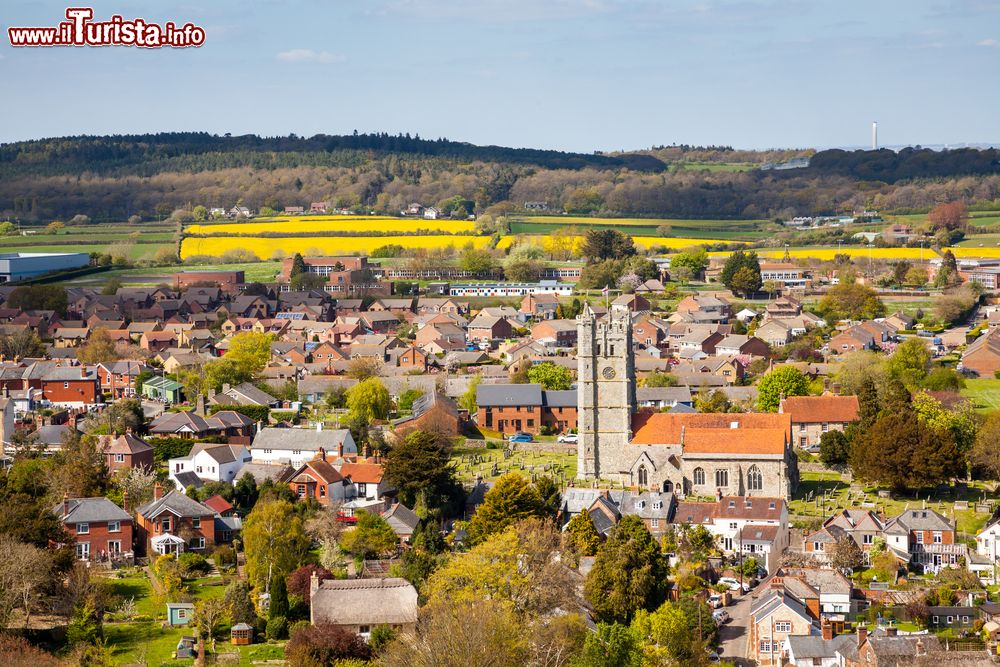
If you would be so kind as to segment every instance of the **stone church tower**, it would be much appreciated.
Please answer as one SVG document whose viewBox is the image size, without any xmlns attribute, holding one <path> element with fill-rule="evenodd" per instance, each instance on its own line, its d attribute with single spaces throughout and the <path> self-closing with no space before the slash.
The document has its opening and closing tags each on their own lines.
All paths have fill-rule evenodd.
<svg viewBox="0 0 1000 667">
<path fill-rule="evenodd" d="M 599 479 L 606 471 L 601 470 L 601 461 L 616 461 L 625 451 L 632 437 L 631 420 L 636 407 L 634 357 L 632 347 L 632 324 L 631 313 L 627 307 L 612 305 L 608 316 L 600 322 L 588 303 L 577 319 L 578 335 L 578 416 L 579 432 L 578 455 L 578 479 Z"/>
</svg>

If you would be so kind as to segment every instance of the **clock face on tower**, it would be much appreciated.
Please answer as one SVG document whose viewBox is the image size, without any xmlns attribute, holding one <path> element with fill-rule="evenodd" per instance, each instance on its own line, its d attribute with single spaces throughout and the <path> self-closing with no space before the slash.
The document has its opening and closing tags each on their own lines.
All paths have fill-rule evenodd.
<svg viewBox="0 0 1000 667">
<path fill-rule="evenodd" d="M 616 374 L 615 370 L 609 366 L 603 369 L 602 374 L 604 378 L 610 380 L 614 378 Z"/>
</svg>

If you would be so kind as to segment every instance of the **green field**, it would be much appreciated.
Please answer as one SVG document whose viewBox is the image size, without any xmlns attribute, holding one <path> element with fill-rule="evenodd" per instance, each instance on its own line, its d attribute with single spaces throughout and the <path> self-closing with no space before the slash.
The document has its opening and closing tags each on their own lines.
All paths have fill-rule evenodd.
<svg viewBox="0 0 1000 667">
<path fill-rule="evenodd" d="M 740 172 L 751 171 L 759 168 L 760 164 L 748 163 L 730 163 L 708 162 L 676 162 L 669 165 L 672 168 L 682 169 L 686 171 L 732 172 Z"/>
<path fill-rule="evenodd" d="M 85 243 L 69 245 L 53 245 L 37 244 L 10 246 L 6 246 L 9 250 L 26 253 L 67 253 L 71 252 L 104 253 L 113 242 L 105 244 L 99 244 Z M 134 244 L 131 248 L 131 255 L 132 259 L 150 258 L 159 250 L 166 247 L 171 248 L 175 244 L 171 243 L 158 243 Z"/>
<path fill-rule="evenodd" d="M 967 379 L 965 388 L 961 390 L 961 394 L 972 402 L 978 410 L 985 411 L 991 411 L 1000 408 L 1000 379 L 984 378 L 978 378 L 974 379 Z"/>
<path fill-rule="evenodd" d="M 691 238 L 726 241 L 735 240 L 756 240 L 767 238 L 769 232 L 762 230 L 761 226 L 768 221 L 760 220 L 698 220 L 631 218 L 602 218 L 578 216 L 525 216 L 514 219 L 510 224 L 511 234 L 548 234 L 567 227 L 578 227 L 582 230 L 589 229 L 616 229 L 637 236 L 663 236 L 658 229 L 663 226 L 670 226 L 670 232 L 667 236 L 679 238 Z"/>
<path fill-rule="evenodd" d="M 170 282 L 170 278 L 173 274 L 184 271 L 221 271 L 244 270 L 246 282 L 256 282 L 269 283 L 274 281 L 281 267 L 281 262 L 269 261 L 268 262 L 225 264 L 208 264 L 204 265 L 190 264 L 160 267 L 145 267 L 113 270 L 68 281 L 71 285 L 82 286 L 102 285 L 113 277 L 117 277 L 125 284 L 132 286 L 152 286 Z"/>
</svg>

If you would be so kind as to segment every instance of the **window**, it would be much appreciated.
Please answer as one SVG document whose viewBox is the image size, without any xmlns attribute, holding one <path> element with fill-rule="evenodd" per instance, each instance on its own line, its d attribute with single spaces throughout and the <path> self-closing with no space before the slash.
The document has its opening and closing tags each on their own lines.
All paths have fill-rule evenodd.
<svg viewBox="0 0 1000 667">
<path fill-rule="evenodd" d="M 186 610 L 184 609 L 177 609 L 177 615 L 178 619 L 182 619 L 186 618 Z"/>
<path fill-rule="evenodd" d="M 120 532 L 120 521 L 109 521 L 107 525 L 108 532 Z"/>
<path fill-rule="evenodd" d="M 192 519 L 192 527 L 195 529 L 200 529 L 201 527 L 201 519 L 198 517 L 196 517 Z"/>
<path fill-rule="evenodd" d="M 161 518 L 161 528 L 163 532 L 169 532 L 171 524 L 169 516 Z"/>
<path fill-rule="evenodd" d="M 939 616 L 936 615 L 932 617 L 932 623 L 936 625 L 939 624 Z"/>
<path fill-rule="evenodd" d="M 941 532 L 936 530 L 933 534 L 933 543 L 937 544 L 941 544 L 942 542 L 943 537 Z"/>
<path fill-rule="evenodd" d="M 946 620 L 948 624 L 952 624 L 954 621 L 954 617 L 949 615 Z"/>
<path fill-rule="evenodd" d="M 68 389 L 69 387 L 69 382 L 64 382 L 64 389 Z"/>
<path fill-rule="evenodd" d="M 737 522 L 730 522 L 729 527 L 731 530 L 735 530 L 739 527 L 738 526 Z"/>
<path fill-rule="evenodd" d="M 775 624 L 775 631 L 778 632 L 787 633 L 791 631 L 791 622 L 787 621 L 777 621 Z"/>
<path fill-rule="evenodd" d="M 125 459 L 125 458 L 124 454 L 115 454 L 114 460 L 118 463 L 123 463 Z"/>
<path fill-rule="evenodd" d="M 637 476 L 639 486 L 643 487 L 648 484 L 648 474 L 646 469 L 644 465 L 641 465 L 638 470 Z"/>
<path fill-rule="evenodd" d="M 718 487 L 728 487 L 728 469 L 717 469 L 715 472 L 715 485 Z"/>
<path fill-rule="evenodd" d="M 829 431 L 829 424 L 827 423 L 823 423 L 822 426 L 822 432 L 824 432 L 824 433 Z"/>
<path fill-rule="evenodd" d="M 818 542 L 818 541 L 813 543 L 813 547 L 814 551 L 816 551 L 820 552 L 825 551 L 825 544 L 822 542 Z"/>
<path fill-rule="evenodd" d="M 297 456 L 301 454 L 301 450 L 293 450 L 293 455 L 295 455 Z"/>
<path fill-rule="evenodd" d="M 968 623 L 970 618 L 970 617 L 966 615 L 967 616 L 962 616 L 962 622 L 964 623 Z"/>
<path fill-rule="evenodd" d="M 924 542 L 924 536 L 923 531 L 917 531 L 916 534 L 916 543 L 919 544 L 923 544 Z"/>
<path fill-rule="evenodd" d="M 652 504 L 652 509 L 655 510 L 660 510 L 662 507 L 662 503 L 658 501 L 654 501 Z"/>
<path fill-rule="evenodd" d="M 321 485 L 319 488 L 319 497 L 321 498 L 325 498 L 326 496 L 326 489 L 325 485 Z"/>
<path fill-rule="evenodd" d="M 205 537 L 195 537 L 190 540 L 190 549 L 205 549 Z"/>
<path fill-rule="evenodd" d="M 808 445 L 808 441 L 806 436 L 801 436 L 799 440 L 799 443 L 800 447 L 805 447 Z"/>
<path fill-rule="evenodd" d="M 659 519 L 655 518 L 651 519 L 651 527 L 654 528 L 658 528 L 659 526 Z"/>
<path fill-rule="evenodd" d="M 359 483 L 358 485 L 357 483 L 358 492 L 363 495 L 366 494 L 367 490 L 367 484 L 365 483 Z"/>
<path fill-rule="evenodd" d="M 693 472 L 693 483 L 696 485 L 705 485 L 705 471 L 701 468 L 696 468 Z"/>
<path fill-rule="evenodd" d="M 203 467 L 199 465 L 200 466 L 196 466 L 195 471 L 196 473 L 201 474 L 203 471 Z"/>
<path fill-rule="evenodd" d="M 763 480 L 761 471 L 756 465 L 752 465 L 749 469 L 747 475 L 747 486 L 748 490 L 762 490 L 763 486 Z"/>
<path fill-rule="evenodd" d="M 114 554 L 121 554 L 121 541 L 107 541 L 107 552 Z"/>
<path fill-rule="evenodd" d="M 362 634 L 368 634 L 370 631 L 370 626 L 366 625 L 363 625 L 359 626 L 359 633 Z"/>
<path fill-rule="evenodd" d="M 300 498 L 304 498 L 306 494 L 306 485 L 304 484 L 297 484 L 297 496 Z"/>
<path fill-rule="evenodd" d="M 765 639 L 760 641 L 759 648 L 759 653 L 771 653 L 771 646 L 770 641 Z"/>
<path fill-rule="evenodd" d="M 799 431 L 801 432 L 805 432 L 806 430 L 806 424 L 804 423 L 800 423 L 799 426 Z"/>
<path fill-rule="evenodd" d="M 76 530 L 77 534 L 87 534 L 90 532 L 89 527 L 89 523 L 76 523 Z"/>
</svg>

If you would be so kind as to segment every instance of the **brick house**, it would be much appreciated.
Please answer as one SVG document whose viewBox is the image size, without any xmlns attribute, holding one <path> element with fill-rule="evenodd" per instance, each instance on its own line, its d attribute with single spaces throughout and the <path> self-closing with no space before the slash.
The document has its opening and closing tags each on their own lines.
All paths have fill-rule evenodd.
<svg viewBox="0 0 1000 667">
<path fill-rule="evenodd" d="M 126 471 L 136 467 L 150 470 L 154 469 L 154 448 L 144 441 L 128 431 L 126 434 L 118 436 L 108 435 L 100 435 L 98 441 L 98 449 L 104 453 L 108 470 L 113 473 L 122 470 Z"/>
<path fill-rule="evenodd" d="M 994 327 L 971 343 L 962 354 L 961 366 L 964 370 L 973 372 L 982 377 L 992 378 L 996 372 L 1000 370 L 1000 328 Z"/>
<path fill-rule="evenodd" d="M 210 508 L 176 491 L 171 491 L 164 496 L 162 486 L 158 482 L 154 487 L 154 499 L 137 510 L 136 543 L 149 556 L 168 554 L 179 554 L 187 550 L 202 551 L 215 545 L 215 512 Z"/>
<path fill-rule="evenodd" d="M 460 434 L 462 425 L 468 418 L 467 412 L 458 408 L 454 400 L 442 394 L 433 391 L 424 394 L 413 401 L 411 415 L 395 421 L 393 425 L 397 435 L 403 435 L 412 430 L 421 430 L 425 429 L 456 436 Z"/>
<path fill-rule="evenodd" d="M 288 482 L 288 487 L 299 500 L 311 499 L 322 505 L 327 506 L 334 502 L 342 502 L 347 499 L 349 482 L 341 474 L 329 461 L 329 455 L 322 448 L 315 458 L 301 465 Z"/>
<path fill-rule="evenodd" d="M 494 341 L 511 337 L 513 333 L 513 327 L 508 319 L 504 317 L 480 313 L 468 324 L 468 339 L 474 341 L 490 343 Z"/>
<path fill-rule="evenodd" d="M 147 367 L 144 363 L 137 361 L 124 360 L 110 363 L 99 363 L 95 370 L 100 383 L 101 390 L 112 395 L 113 399 L 127 398 L 136 396 L 135 382 L 137 378 Z"/>
<path fill-rule="evenodd" d="M 847 425 L 859 420 L 859 404 L 857 396 L 844 396 L 826 394 L 819 396 L 802 396 L 788 397 L 781 400 L 778 412 L 790 414 L 792 426 L 792 442 L 802 448 L 818 446 L 823 433 L 833 430 L 844 431 Z"/>
<path fill-rule="evenodd" d="M 426 352 L 414 346 L 410 346 L 401 352 L 397 358 L 397 364 L 399 368 L 404 369 L 427 371 L 428 356 Z"/>
<path fill-rule="evenodd" d="M 94 405 L 100 402 L 101 394 L 97 375 L 85 367 L 57 366 L 49 370 L 41 377 L 40 386 L 44 399 L 54 404 L 69 407 L 82 407 Z"/>
<path fill-rule="evenodd" d="M 529 317 L 540 319 L 552 319 L 556 317 L 559 306 L 558 296 L 554 294 L 541 293 L 539 294 L 528 294 L 523 297 L 520 306 L 519 312 Z"/>
<path fill-rule="evenodd" d="M 577 343 L 577 327 L 575 321 L 562 319 L 552 319 L 540 322 L 531 328 L 531 338 L 536 341 L 554 345 L 559 348 L 574 348 Z"/>
<path fill-rule="evenodd" d="M 519 432 L 539 434 L 543 426 L 563 432 L 577 427 L 577 395 L 575 390 L 559 391 L 545 391 L 537 384 L 491 384 L 477 386 L 477 425 L 508 435 Z"/>
<path fill-rule="evenodd" d="M 178 335 L 173 331 L 148 331 L 143 333 L 139 340 L 140 347 L 153 353 L 157 353 L 169 348 L 178 347 Z"/>
<path fill-rule="evenodd" d="M 130 553 L 133 548 L 133 523 L 130 515 L 105 497 L 71 499 L 65 495 L 62 501 L 51 510 L 57 515 L 75 544 L 77 558 L 81 560 L 103 561 L 121 554 Z"/>
</svg>

